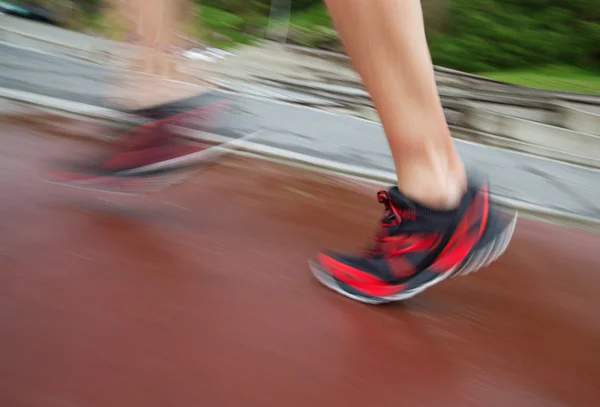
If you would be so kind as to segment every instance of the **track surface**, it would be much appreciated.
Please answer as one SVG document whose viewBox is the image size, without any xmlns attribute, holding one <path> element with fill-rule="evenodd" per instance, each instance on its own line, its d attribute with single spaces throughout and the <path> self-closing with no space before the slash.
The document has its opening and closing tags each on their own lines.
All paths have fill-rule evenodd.
<svg viewBox="0 0 600 407">
<path fill-rule="evenodd" d="M 444 283 L 403 304 L 375 307 L 352 302 L 321 287 L 309 274 L 306 261 L 321 247 L 355 249 L 373 231 L 380 213 L 373 186 L 275 164 L 229 156 L 179 186 L 152 195 L 130 197 L 60 187 L 42 182 L 35 173 L 50 159 L 91 147 L 68 138 L 57 138 L 29 125 L 4 122 L 0 163 L 0 405 L 10 407 L 292 406 L 487 406 L 597 406 L 600 399 L 600 310 L 599 236 L 524 220 L 519 223 L 512 243 L 504 257 L 483 272 Z"/>
</svg>

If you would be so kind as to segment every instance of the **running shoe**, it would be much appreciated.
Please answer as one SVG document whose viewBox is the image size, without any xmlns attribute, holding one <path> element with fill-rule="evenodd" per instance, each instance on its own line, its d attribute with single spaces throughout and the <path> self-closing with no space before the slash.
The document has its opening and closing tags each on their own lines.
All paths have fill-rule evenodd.
<svg viewBox="0 0 600 407">
<path fill-rule="evenodd" d="M 149 108 L 124 112 L 138 118 L 142 123 L 127 131 L 108 151 L 80 162 L 71 162 L 59 165 L 57 170 L 52 171 L 47 177 L 51 181 L 78 187 L 109 190 L 120 192 L 141 192 L 160 188 L 183 179 L 200 165 L 211 161 L 224 152 L 221 147 L 237 138 L 220 136 L 207 131 L 216 117 L 232 106 L 233 100 L 229 95 L 214 90 L 191 98 Z"/>
<path fill-rule="evenodd" d="M 326 286 L 343 295 L 363 303 L 377 304 L 405 300 L 450 277 L 468 274 L 490 264 L 506 250 L 516 225 L 517 215 L 503 212 L 490 202 L 487 184 L 483 182 L 471 182 L 457 209 L 449 211 L 441 211 L 422 206 L 405 197 L 395 186 L 387 191 L 378 191 L 378 201 L 386 207 L 376 235 L 361 253 L 350 254 L 327 251 L 321 252 L 310 263 L 310 268 L 317 279 Z"/>
</svg>

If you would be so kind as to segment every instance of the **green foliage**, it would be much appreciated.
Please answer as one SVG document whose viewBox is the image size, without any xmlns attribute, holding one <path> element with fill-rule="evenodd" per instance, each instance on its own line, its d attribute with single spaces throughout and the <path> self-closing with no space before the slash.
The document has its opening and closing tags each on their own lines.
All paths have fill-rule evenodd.
<svg viewBox="0 0 600 407">
<path fill-rule="evenodd" d="M 491 71 L 549 65 L 570 65 L 592 68 L 600 66 L 600 0 L 422 0 L 425 12 L 434 16 L 428 27 L 428 36 L 432 57 L 435 64 L 472 72 Z M 293 13 L 291 17 L 290 41 L 304 45 L 336 49 L 337 40 L 328 14 L 321 0 L 292 0 Z M 263 5 L 263 13 L 277 0 L 254 0 Z M 242 2 L 245 0 L 206 0 L 216 2 Z"/>
<path fill-rule="evenodd" d="M 197 36 L 211 44 L 223 48 L 229 48 L 235 44 L 249 44 L 253 42 L 253 37 L 244 33 L 248 22 L 244 16 L 219 9 L 211 7 L 200 7 L 197 14 L 201 17 L 197 27 L 198 29 Z"/>
<path fill-rule="evenodd" d="M 236 8 L 243 7 L 251 0 L 196 0 L 199 4 L 222 9 L 233 12 Z M 291 3 L 291 9 L 294 11 L 303 10 L 322 3 L 322 0 L 289 0 Z M 268 13 L 272 5 L 278 6 L 279 4 L 284 5 L 286 0 L 255 0 L 254 3 L 259 8 L 262 13 Z"/>
<path fill-rule="evenodd" d="M 210 7 L 202 7 L 199 13 L 201 15 L 202 23 L 205 26 L 212 29 L 218 30 L 224 27 L 229 29 L 240 30 L 243 28 L 245 21 L 243 16 L 221 9 Z"/>
<path fill-rule="evenodd" d="M 264 14 L 268 12 L 270 5 L 270 0 L 264 1 L 266 0 L 207 0 L 203 1 L 198 1 L 199 5 L 215 8 L 232 13 L 241 15 L 258 13 L 260 14 Z"/>
<path fill-rule="evenodd" d="M 320 27 L 332 28 L 332 23 L 329 14 L 319 0 L 319 4 L 301 11 L 297 11 L 291 15 L 290 22 L 293 25 L 307 29 L 313 29 Z"/>
<path fill-rule="evenodd" d="M 262 37 L 268 24 L 271 0 L 205 0 L 201 2 L 200 11 L 201 19 L 199 36 L 212 44 L 222 46 L 224 37 L 228 37 L 234 42 L 251 43 L 254 37 Z M 320 1 L 292 2 L 292 6 L 297 9 L 302 9 L 293 13 L 290 18 L 289 41 L 295 43 L 313 47 L 332 49 L 337 49 L 338 39 L 336 33 L 332 28 L 330 17 Z M 214 38 L 215 32 L 220 38 L 217 42 Z M 318 3 L 316 6 L 306 7 L 308 5 Z M 276 2 L 281 0 L 272 0 Z"/>
<path fill-rule="evenodd" d="M 600 68 L 600 0 L 421 0 L 426 14 L 428 40 L 434 64 L 472 72 L 489 72 L 549 65 L 565 65 L 591 69 Z M 285 0 L 194 0 L 201 11 L 198 23 L 198 36 L 216 45 L 227 46 L 237 43 L 251 43 L 256 37 L 263 37 L 272 6 L 285 5 Z M 290 0 L 293 12 L 291 16 L 288 41 L 304 45 L 337 50 L 341 49 L 330 19 L 322 0 Z M 80 6 L 97 6 L 101 0 L 77 0 Z M 89 26 L 99 25 L 103 23 L 90 18 Z"/>
<path fill-rule="evenodd" d="M 562 64 L 589 67 L 600 66 L 600 14 L 597 0 L 518 0 L 454 0 L 449 15 L 450 21 L 449 28 L 444 32 L 427 31 L 434 63 L 470 72 L 500 70 L 510 68 L 518 68 L 554 64 Z"/>
<path fill-rule="evenodd" d="M 521 70 L 510 70 L 498 72 L 494 72 L 482 73 L 482 75 L 501 81 L 512 83 L 524 86 L 574 92 L 596 94 L 600 94 L 600 71 L 586 70 L 568 66 L 549 65 L 544 67 Z"/>
</svg>

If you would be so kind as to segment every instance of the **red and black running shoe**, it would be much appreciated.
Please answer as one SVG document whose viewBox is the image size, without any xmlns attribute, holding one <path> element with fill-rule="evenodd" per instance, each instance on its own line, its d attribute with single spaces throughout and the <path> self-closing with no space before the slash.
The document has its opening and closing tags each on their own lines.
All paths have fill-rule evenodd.
<svg viewBox="0 0 600 407">
<path fill-rule="evenodd" d="M 47 178 L 52 181 L 79 187 L 110 190 L 122 192 L 137 192 L 154 189 L 173 183 L 183 178 L 196 168 L 223 153 L 223 145 L 241 138 L 229 135 L 227 137 L 206 131 L 212 124 L 216 116 L 225 112 L 234 102 L 229 95 L 215 90 L 186 99 L 145 109 L 125 112 L 143 120 L 141 124 L 125 132 L 124 136 L 106 152 L 80 163 L 68 163 L 59 166 L 59 170 L 52 171 Z"/>
<path fill-rule="evenodd" d="M 447 278 L 458 275 L 465 275 L 487 265 L 498 258 L 506 250 L 516 225 L 517 215 L 504 213 L 490 203 L 487 184 L 470 184 L 457 210 L 441 211 L 427 208 L 413 202 L 401 194 L 397 187 L 378 193 L 379 202 L 385 205 L 385 212 L 374 240 L 362 253 L 352 254 L 321 252 L 310 264 L 311 269 L 318 280 L 328 287 L 348 297 L 366 303 L 377 304 L 402 300 L 415 296 L 429 287 Z"/>
</svg>

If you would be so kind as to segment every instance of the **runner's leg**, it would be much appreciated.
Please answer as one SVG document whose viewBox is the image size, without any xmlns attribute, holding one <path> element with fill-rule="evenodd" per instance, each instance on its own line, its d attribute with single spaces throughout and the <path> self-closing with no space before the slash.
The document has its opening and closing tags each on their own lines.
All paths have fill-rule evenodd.
<svg viewBox="0 0 600 407">
<path fill-rule="evenodd" d="M 378 193 L 378 200 L 386 206 L 378 233 L 362 253 L 321 252 L 310 264 L 313 274 L 326 286 L 350 298 L 369 303 L 379 303 L 404 300 L 453 275 L 467 274 L 488 264 L 500 256 L 507 247 L 515 226 L 516 216 L 502 213 L 490 203 L 487 184 L 467 179 L 463 165 L 453 145 L 436 86 L 433 68 L 426 41 L 420 0 L 325 0 L 344 45 L 371 96 L 382 122 L 392 152 L 399 186 Z"/>
</svg>

